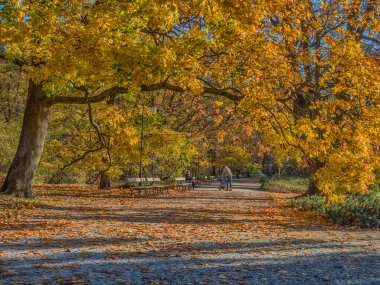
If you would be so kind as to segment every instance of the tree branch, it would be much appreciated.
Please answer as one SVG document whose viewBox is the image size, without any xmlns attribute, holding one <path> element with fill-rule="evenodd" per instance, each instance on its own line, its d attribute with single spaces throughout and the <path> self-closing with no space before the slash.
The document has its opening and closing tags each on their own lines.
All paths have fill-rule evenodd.
<svg viewBox="0 0 380 285">
<path fill-rule="evenodd" d="M 110 160 L 109 143 L 107 144 L 105 140 L 104 135 L 101 131 L 100 127 L 97 122 L 93 119 L 92 107 L 90 102 L 91 98 L 88 91 L 86 87 L 81 87 L 77 89 L 79 89 L 85 92 L 85 95 L 84 100 L 87 101 L 88 107 L 88 115 L 89 121 L 92 126 L 95 130 L 97 134 L 98 138 L 97 142 L 88 150 L 85 152 L 80 156 L 68 163 L 68 164 L 64 165 L 62 169 L 65 169 L 87 157 L 89 154 L 102 150 L 103 148 L 107 146 L 107 152 Z M 96 148 L 93 147 L 100 143 L 100 146 Z"/>
<path fill-rule="evenodd" d="M 65 96 L 52 96 L 51 99 L 51 103 L 54 104 L 80 104 L 97 103 L 102 101 L 112 96 L 114 96 L 118 94 L 127 93 L 128 89 L 121 87 L 115 86 L 106 90 L 95 96 L 90 97 L 88 98 L 80 96 L 73 97 Z"/>
<path fill-rule="evenodd" d="M 365 40 L 370 41 L 376 44 L 376 45 L 380 45 L 380 40 L 375 38 L 372 38 L 368 36 L 362 35 L 361 38 Z"/>
<path fill-rule="evenodd" d="M 16 58 L 12 60 L 8 59 L 5 55 L 4 53 L 0 53 L 0 60 L 6 61 L 7 62 L 12 63 L 16 65 L 21 68 L 24 65 L 28 63 L 24 60 L 26 59 L 19 58 Z"/>
<path fill-rule="evenodd" d="M 90 98 L 75 96 L 77 97 L 61 96 L 51 96 L 51 104 L 80 104 L 97 103 L 102 101 L 112 96 L 128 92 L 127 88 L 115 86 L 106 90 L 95 96 L 89 97 Z M 221 96 L 229 99 L 233 101 L 238 102 L 243 98 L 242 93 L 236 89 L 230 88 L 234 92 L 229 92 L 228 89 L 221 89 L 214 87 L 204 87 L 202 93 L 203 94 L 212 94 Z M 141 85 L 141 91 L 146 92 L 161 90 L 168 90 L 181 93 L 187 91 L 187 90 L 179 86 L 174 85 L 170 84 L 166 80 L 161 82 L 150 85 Z"/>
</svg>

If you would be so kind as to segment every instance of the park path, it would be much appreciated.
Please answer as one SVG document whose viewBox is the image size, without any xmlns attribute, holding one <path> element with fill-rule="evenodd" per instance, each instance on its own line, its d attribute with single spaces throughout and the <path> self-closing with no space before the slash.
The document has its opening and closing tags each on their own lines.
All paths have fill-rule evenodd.
<svg viewBox="0 0 380 285">
<path fill-rule="evenodd" d="M 258 185 L 248 179 L 234 182 L 234 192 L 216 191 L 217 185 L 209 185 L 197 190 L 184 193 L 177 193 L 150 199 L 136 199 L 126 198 L 122 190 L 102 191 L 94 189 L 76 189 L 36 190 L 42 201 L 48 201 L 50 206 L 33 209 L 16 209 L 0 222 L 0 284 L 305 284 L 380 284 L 380 244 L 378 231 L 341 228 L 331 225 L 312 215 L 290 208 L 281 200 L 273 199 L 267 193 L 259 191 Z"/>
</svg>

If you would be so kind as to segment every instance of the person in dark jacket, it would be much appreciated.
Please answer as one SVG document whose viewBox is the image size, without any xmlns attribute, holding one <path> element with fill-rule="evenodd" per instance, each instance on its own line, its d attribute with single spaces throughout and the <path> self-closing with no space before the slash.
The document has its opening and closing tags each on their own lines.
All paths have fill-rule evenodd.
<svg viewBox="0 0 380 285">
<path fill-rule="evenodd" d="M 191 175 L 190 171 L 187 171 L 185 174 L 185 176 L 186 182 L 191 183 L 192 183 L 192 188 L 194 191 L 195 187 L 195 182 L 192 176 Z"/>
</svg>

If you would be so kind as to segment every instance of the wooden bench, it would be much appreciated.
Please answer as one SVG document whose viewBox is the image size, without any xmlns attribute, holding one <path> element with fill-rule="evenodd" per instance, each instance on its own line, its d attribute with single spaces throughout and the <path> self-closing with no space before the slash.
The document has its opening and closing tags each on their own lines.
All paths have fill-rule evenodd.
<svg viewBox="0 0 380 285">
<path fill-rule="evenodd" d="M 207 185 L 217 181 L 219 180 L 214 176 L 205 176 L 203 180 L 202 179 L 202 183 Z"/>
<path fill-rule="evenodd" d="M 215 182 L 218 181 L 218 177 L 214 176 L 210 176 L 210 180 L 211 182 Z"/>
<path fill-rule="evenodd" d="M 195 188 L 198 187 L 200 187 L 202 185 L 203 181 L 200 179 L 195 178 L 197 177 L 192 178 L 194 179 L 194 184 Z"/>
<path fill-rule="evenodd" d="M 211 184 L 211 181 L 210 176 L 203 176 L 200 180 L 200 184 L 207 185 Z"/>
<path fill-rule="evenodd" d="M 130 195 L 128 196 L 138 196 L 136 197 L 148 196 L 149 192 L 148 191 L 150 187 L 146 185 L 146 181 L 145 178 L 127 178 L 128 188 L 130 191 Z"/>
<path fill-rule="evenodd" d="M 161 195 L 169 193 L 169 189 L 172 188 L 172 185 L 163 185 L 160 178 L 127 178 L 129 192 L 129 196 L 132 197 L 149 197 Z"/>
<path fill-rule="evenodd" d="M 177 189 L 184 191 L 191 189 L 192 189 L 192 183 L 190 182 L 186 182 L 186 178 L 184 177 L 176 177 L 175 180 L 175 185 Z"/>
<path fill-rule="evenodd" d="M 169 191 L 172 186 L 167 184 L 164 184 L 161 180 L 160 178 L 147 178 L 147 179 L 150 183 L 150 185 L 154 187 L 158 194 L 158 195 L 169 194 Z"/>
</svg>

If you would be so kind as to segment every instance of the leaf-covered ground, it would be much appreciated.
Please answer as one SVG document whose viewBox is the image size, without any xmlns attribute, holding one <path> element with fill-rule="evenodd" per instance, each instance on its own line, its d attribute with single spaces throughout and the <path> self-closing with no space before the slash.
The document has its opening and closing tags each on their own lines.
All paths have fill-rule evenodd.
<svg viewBox="0 0 380 285">
<path fill-rule="evenodd" d="M 0 284 L 224 284 L 380 284 L 380 252 L 379 231 L 340 228 L 316 217 L 285 206 L 288 194 L 269 194 L 259 191 L 254 183 L 244 181 L 235 184 L 235 192 L 220 192 L 212 185 L 199 190 L 183 193 L 174 192 L 169 195 L 153 198 L 127 198 L 123 190 L 104 191 L 83 187 L 72 187 L 36 188 L 38 199 L 27 202 L 23 199 L 0 198 Z"/>
</svg>

